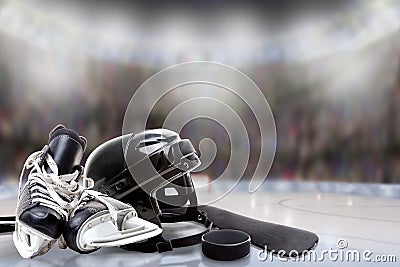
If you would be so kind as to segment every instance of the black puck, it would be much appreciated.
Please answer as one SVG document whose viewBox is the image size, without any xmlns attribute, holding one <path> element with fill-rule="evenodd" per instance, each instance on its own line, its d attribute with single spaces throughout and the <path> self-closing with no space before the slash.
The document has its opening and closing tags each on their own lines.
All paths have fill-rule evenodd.
<svg viewBox="0 0 400 267">
<path fill-rule="evenodd" d="M 228 229 L 224 229 L 220 230 L 214 230 L 207 233 L 202 236 L 202 251 L 205 256 L 209 258 L 214 260 L 225 261 L 231 261 L 236 260 L 242 258 L 246 256 L 250 253 L 250 248 L 251 240 L 250 236 L 246 233 L 238 230 Z"/>
</svg>

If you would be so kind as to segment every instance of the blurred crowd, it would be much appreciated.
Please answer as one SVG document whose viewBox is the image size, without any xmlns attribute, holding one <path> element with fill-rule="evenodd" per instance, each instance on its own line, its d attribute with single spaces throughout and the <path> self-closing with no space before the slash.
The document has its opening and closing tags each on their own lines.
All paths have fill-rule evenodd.
<svg viewBox="0 0 400 267">
<path fill-rule="evenodd" d="M 242 70 L 257 83 L 270 103 L 276 121 L 278 142 L 276 154 L 270 176 L 277 179 L 295 179 L 357 182 L 382 182 L 391 183 L 400 182 L 399 120 L 400 115 L 400 70 L 396 73 L 393 79 L 374 81 L 381 73 L 368 77 L 340 92 L 340 86 L 330 89 L 331 83 L 321 78 L 331 74 L 325 67 L 326 62 L 336 60 L 336 55 L 306 63 L 286 64 L 280 63 L 243 66 Z M 48 83 L 49 88 L 45 88 L 48 81 L 27 77 L 30 72 L 26 68 L 25 58 L 29 58 L 27 45 L 18 41 L 5 41 L 0 34 L 0 182 L 7 180 L 17 180 L 23 162 L 30 153 L 41 148 L 47 140 L 47 133 L 56 125 L 61 123 L 77 131 L 89 139 L 88 148 L 89 152 L 101 143 L 120 134 L 125 110 L 131 97 L 140 84 L 161 68 L 156 65 L 143 65 L 110 63 L 93 59 L 85 59 L 85 74 L 79 74 L 79 70 L 74 69 L 74 64 L 81 59 L 64 59 L 66 81 L 61 84 Z M 229 151 L 219 150 L 215 164 L 206 170 L 211 177 L 218 175 L 229 157 Z M 213 127 L 193 126 L 193 129 L 185 129 L 185 134 L 197 140 L 203 134 L 213 136 Z M 155 114 L 149 123 L 149 127 L 159 127 L 159 120 L 166 114 Z M 248 131 L 254 133 L 258 132 L 257 125 L 249 122 Z M 400 62 L 399 55 L 390 50 L 384 49 L 393 58 Z M 39 59 L 34 65 L 38 72 L 42 71 L 42 64 Z M 17 54 L 12 62 L 5 55 L 11 52 Z M 255 166 L 257 158 L 252 156 L 250 166 Z M 370 87 L 361 92 L 353 89 L 366 86 Z M 385 61 L 377 66 L 385 72 Z M 260 140 L 252 139 L 252 145 L 256 147 Z M 249 114 L 245 115 L 250 121 L 254 118 Z M 246 174 L 251 175 L 251 169 Z"/>
</svg>

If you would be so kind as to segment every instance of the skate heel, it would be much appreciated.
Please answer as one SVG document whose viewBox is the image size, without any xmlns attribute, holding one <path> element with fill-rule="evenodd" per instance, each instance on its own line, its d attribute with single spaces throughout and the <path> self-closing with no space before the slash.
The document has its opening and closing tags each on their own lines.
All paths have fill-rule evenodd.
<svg viewBox="0 0 400 267">
<path fill-rule="evenodd" d="M 15 230 L 13 233 L 13 240 L 15 245 L 20 255 L 24 258 L 32 258 L 43 254 L 47 252 L 51 247 L 56 240 L 17 220 L 15 226 Z"/>
</svg>

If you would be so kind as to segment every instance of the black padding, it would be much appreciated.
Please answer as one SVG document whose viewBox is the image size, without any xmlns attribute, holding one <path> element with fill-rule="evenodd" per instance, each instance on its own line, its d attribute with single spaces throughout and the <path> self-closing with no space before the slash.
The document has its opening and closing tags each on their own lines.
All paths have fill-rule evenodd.
<svg viewBox="0 0 400 267">
<path fill-rule="evenodd" d="M 58 170 L 60 175 L 68 174 L 73 172 L 73 168 L 77 165 L 79 165 L 83 155 L 84 150 L 86 147 L 86 142 L 83 138 L 79 137 L 77 133 L 71 130 L 67 129 L 59 129 L 50 134 L 49 145 L 49 152 L 58 166 Z M 46 171 L 50 172 L 50 168 L 46 167 Z"/>
<path fill-rule="evenodd" d="M 31 226 L 38 231 L 52 238 L 56 239 L 60 237 L 62 233 L 64 224 L 64 220 L 62 216 L 52 209 L 43 206 L 37 205 L 25 211 L 20 215 L 19 220 L 27 225 Z"/>
<path fill-rule="evenodd" d="M 65 128 L 66 127 L 62 125 L 58 125 L 50 132 L 49 137 L 49 143 L 56 137 L 60 135 L 64 135 L 68 136 L 72 139 L 79 143 L 83 150 L 86 150 L 87 140 L 81 136 L 79 136 L 79 134 L 73 130 Z"/>
<path fill-rule="evenodd" d="M 256 246 L 263 249 L 266 247 L 268 251 L 274 250 L 274 252 L 285 251 L 282 255 L 289 256 L 296 256 L 294 255 L 289 255 L 292 250 L 296 250 L 300 255 L 304 252 L 308 251 L 314 248 L 318 242 L 318 236 L 314 233 L 300 229 L 272 223 L 262 221 L 243 216 L 226 210 L 210 206 L 200 206 L 199 210 L 206 213 L 208 217 L 213 223 L 214 226 L 224 229 L 234 229 L 243 231 L 249 234 L 251 238 L 251 243 Z"/>
<path fill-rule="evenodd" d="M 211 259 L 223 261 L 231 261 L 236 260 L 242 258 L 246 256 L 250 253 L 250 248 L 251 240 L 250 236 L 246 233 L 242 231 L 230 229 L 224 229 L 218 230 L 211 231 L 203 235 L 202 240 L 202 251 L 204 255 Z"/>
</svg>

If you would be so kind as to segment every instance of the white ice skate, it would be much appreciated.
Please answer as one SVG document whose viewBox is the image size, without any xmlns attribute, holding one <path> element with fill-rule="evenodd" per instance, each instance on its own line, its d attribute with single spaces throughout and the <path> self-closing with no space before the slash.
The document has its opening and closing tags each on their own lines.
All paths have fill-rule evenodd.
<svg viewBox="0 0 400 267">
<path fill-rule="evenodd" d="M 83 189 L 77 182 L 81 176 L 81 169 L 75 168 L 80 162 L 86 146 L 86 140 L 75 132 L 59 125 L 50 133 L 49 142 L 42 151 L 36 152 L 30 155 L 26 161 L 20 177 L 18 202 L 17 203 L 15 230 L 13 234 L 13 241 L 18 251 L 23 258 L 30 258 L 41 255 L 47 252 L 61 235 L 65 224 L 69 214 L 75 206 Z"/>
<path fill-rule="evenodd" d="M 61 235 L 63 225 L 68 217 L 68 210 L 72 210 L 75 205 L 81 189 L 75 181 L 80 174 L 78 170 L 71 174 L 59 176 L 57 166 L 50 155 L 46 155 L 45 160 L 52 170 L 52 173 L 47 173 L 44 166 L 40 167 L 39 164 L 41 152 L 30 155 L 24 167 L 32 170 L 21 192 L 17 207 L 16 226 L 13 236 L 14 243 L 21 256 L 25 258 L 29 258 L 46 253 L 52 246 L 57 238 Z"/>
<path fill-rule="evenodd" d="M 134 208 L 98 192 L 90 189 L 93 184 L 92 180 L 82 176 L 82 169 L 79 165 L 86 146 L 86 139 L 80 136 L 75 132 L 62 126 L 58 126 L 50 133 L 49 142 L 42 151 L 36 152 L 29 156 L 24 166 L 20 179 L 20 187 L 16 215 L 16 226 L 13 235 L 14 244 L 22 257 L 29 258 L 45 254 L 59 238 L 60 247 L 68 247 L 80 253 L 88 253 L 102 247 L 119 246 L 144 240 L 160 234 L 162 230 L 157 225 L 139 218 Z"/>
<path fill-rule="evenodd" d="M 109 247 L 120 246 L 145 240 L 160 234 L 163 230 L 155 224 L 139 218 L 134 208 L 129 205 L 119 201 L 93 190 L 85 190 L 82 194 L 80 202 L 72 214 L 65 228 L 63 237 L 68 247 L 80 253 L 88 253 L 102 247 Z"/>
</svg>

